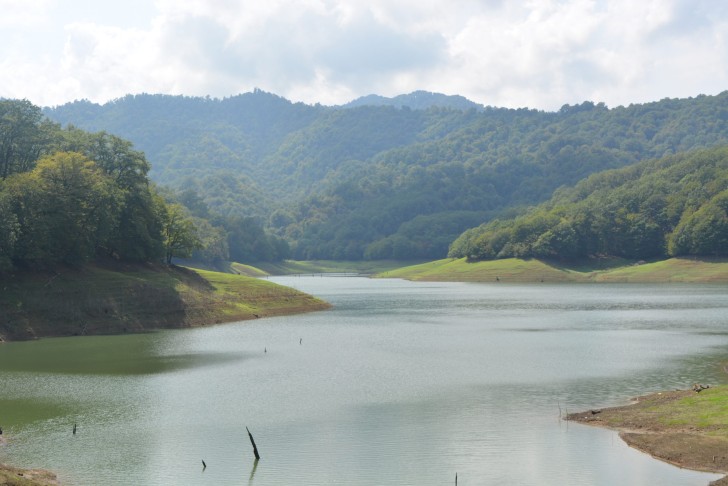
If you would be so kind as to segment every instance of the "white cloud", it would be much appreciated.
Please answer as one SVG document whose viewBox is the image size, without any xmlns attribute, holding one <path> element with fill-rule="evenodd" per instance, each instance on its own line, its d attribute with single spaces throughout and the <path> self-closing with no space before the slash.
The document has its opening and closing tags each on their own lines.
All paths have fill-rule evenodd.
<svg viewBox="0 0 728 486">
<path fill-rule="evenodd" d="M 0 0 L 0 12 L 3 12 L 0 16 L 0 25 L 3 29 L 25 27 L 36 27 L 42 24 L 46 19 L 49 6 L 53 0 L 39 0 L 30 2 L 26 1 L 8 0 Z"/>
<path fill-rule="evenodd" d="M 419 89 L 464 95 L 478 102 L 496 106 L 525 106 L 548 109 L 585 100 L 605 101 L 609 106 L 722 91 L 728 87 L 728 6 L 708 0 L 668 0 L 636 2 L 629 0 L 534 0 L 530 1 L 480 0 L 245 0 L 135 0 L 100 2 L 89 0 L 0 0 L 0 22 L 5 36 L 0 46 L 0 97 L 28 98 L 46 106 L 81 98 L 102 101 L 138 92 L 226 96 L 260 87 L 297 101 L 339 103 L 374 92 L 390 96 Z"/>
</svg>

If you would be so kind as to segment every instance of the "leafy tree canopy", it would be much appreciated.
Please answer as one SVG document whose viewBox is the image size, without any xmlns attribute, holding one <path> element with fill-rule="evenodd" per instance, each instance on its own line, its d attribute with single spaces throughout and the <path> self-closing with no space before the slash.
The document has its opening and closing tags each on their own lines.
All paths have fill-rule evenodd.
<svg viewBox="0 0 728 486">
<path fill-rule="evenodd" d="M 224 99 L 195 98 L 154 95 L 128 96 L 102 106 L 79 101 L 44 111 L 51 119 L 91 130 L 105 130 L 133 141 L 153 162 L 149 175 L 162 185 L 194 190 L 213 213 L 226 217 L 253 217 L 274 234 L 288 241 L 296 258 L 361 258 L 405 255 L 415 258 L 445 256 L 445 243 L 431 244 L 432 235 L 448 215 L 454 218 L 440 237 L 451 240 L 474 223 L 461 214 L 482 214 L 476 225 L 511 211 L 546 201 L 558 187 L 572 185 L 594 173 L 693 150 L 728 144 L 728 93 L 610 108 L 591 102 L 565 106 L 556 112 L 457 105 L 431 94 L 414 95 L 396 100 L 364 99 L 347 108 L 293 103 L 271 94 L 258 91 Z M 561 227 L 555 234 L 545 236 L 541 243 L 561 241 L 569 249 L 574 241 L 570 229 Z M 646 220 L 643 234 L 632 236 L 646 245 L 655 228 Z M 431 219 L 432 225 L 421 224 L 422 217 Z"/>
<path fill-rule="evenodd" d="M 467 257 L 474 260 L 516 257 L 532 257 L 566 259 L 605 255 L 642 259 L 686 255 L 728 255 L 728 147 L 686 153 L 639 163 L 633 166 L 592 175 L 572 188 L 562 188 L 548 201 L 513 219 L 496 220 L 465 232 L 452 244 L 449 255 L 453 257 Z"/>
</svg>

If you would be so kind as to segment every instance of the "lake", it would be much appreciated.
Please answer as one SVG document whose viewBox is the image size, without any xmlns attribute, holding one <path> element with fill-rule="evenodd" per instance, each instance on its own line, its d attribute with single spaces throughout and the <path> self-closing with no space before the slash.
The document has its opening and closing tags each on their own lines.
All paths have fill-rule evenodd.
<svg viewBox="0 0 728 486">
<path fill-rule="evenodd" d="M 9 443 L 0 447 L 0 462 L 54 470 L 65 485 L 198 485 L 203 484 L 292 485 L 454 485 L 456 472 L 459 485 L 704 485 L 721 476 L 684 470 L 660 462 L 626 446 L 614 432 L 558 420 L 561 413 L 627 403 L 628 398 L 654 391 L 728 382 L 719 364 L 728 360 L 728 303 L 725 286 L 698 285 L 540 284 L 529 285 L 407 282 L 402 280 L 318 276 L 270 279 L 321 297 L 335 306 L 329 311 L 191 329 L 132 335 L 44 339 L 0 345 L 0 422 Z M 262 458 L 256 464 L 245 427 L 253 434 Z"/>
</svg>

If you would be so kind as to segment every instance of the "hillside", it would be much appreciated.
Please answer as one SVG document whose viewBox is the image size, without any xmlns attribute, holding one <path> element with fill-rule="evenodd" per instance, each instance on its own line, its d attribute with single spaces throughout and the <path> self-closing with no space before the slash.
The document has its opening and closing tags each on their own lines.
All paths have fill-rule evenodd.
<svg viewBox="0 0 728 486">
<path fill-rule="evenodd" d="M 659 157 L 728 144 L 728 93 L 611 108 L 590 102 L 563 107 L 557 112 L 501 108 L 459 109 L 438 106 L 434 101 L 451 99 L 440 95 L 415 93 L 387 100 L 369 97 L 350 107 L 327 107 L 294 103 L 268 93 L 258 91 L 220 100 L 156 95 L 129 96 L 101 106 L 82 101 L 43 110 L 50 119 L 92 130 L 106 130 L 132 140 L 152 163 L 151 177 L 160 184 L 196 191 L 215 213 L 254 216 L 291 244 L 292 256 L 297 259 L 364 259 L 441 258 L 447 254 L 448 245 L 465 230 L 548 199 L 558 187 L 574 184 L 593 173 Z M 428 107 L 417 105 L 424 98 Z"/>
<path fill-rule="evenodd" d="M 497 220 L 465 233 L 452 244 L 450 257 L 466 257 L 472 260 L 507 258 L 545 258 L 567 260 L 601 255 L 637 259 L 652 259 L 670 256 L 725 256 L 728 252 L 728 147 L 690 152 L 639 163 L 630 167 L 595 174 L 572 188 L 563 188 L 548 201 L 513 219 Z"/>
<path fill-rule="evenodd" d="M 149 265 L 126 265 L 115 263 L 104 265 L 89 265 L 83 268 L 58 268 L 54 271 L 17 273 L 1 282 L 3 290 L 0 294 L 0 340 L 18 340 L 49 336 L 61 336 L 142 332 L 156 329 L 193 327 L 262 317 L 326 309 L 328 304 L 304 293 L 263 280 L 244 276 L 184 268 Z"/>
</svg>

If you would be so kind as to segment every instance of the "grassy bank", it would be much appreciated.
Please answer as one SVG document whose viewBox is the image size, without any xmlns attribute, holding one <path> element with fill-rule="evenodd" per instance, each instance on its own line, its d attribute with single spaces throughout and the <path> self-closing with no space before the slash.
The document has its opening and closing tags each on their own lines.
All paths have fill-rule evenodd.
<svg viewBox="0 0 728 486">
<path fill-rule="evenodd" d="M 223 262 L 209 263 L 186 260 L 179 260 L 181 265 L 201 269 L 259 277 L 278 275 L 294 275 L 332 273 L 352 273 L 364 275 L 371 275 L 388 271 L 413 264 L 412 261 L 379 260 L 371 261 L 347 261 L 325 260 L 311 260 L 303 261 L 287 260 L 279 262 L 257 262 L 255 266 L 233 262 Z"/>
<path fill-rule="evenodd" d="M 286 275 L 307 274 L 330 273 L 355 273 L 365 275 L 370 275 L 385 272 L 411 264 L 411 262 L 407 262 L 391 260 L 361 261 L 344 261 L 322 260 L 300 261 L 287 260 L 282 262 L 269 263 L 263 262 L 256 264 L 256 267 L 271 275 Z"/>
<path fill-rule="evenodd" d="M 706 283 L 728 283 L 728 259 L 701 259 L 673 258 L 667 260 L 652 262 L 635 262 L 622 259 L 598 259 L 567 263 L 538 260 L 507 259 L 476 262 L 468 262 L 464 259 L 445 259 L 391 270 L 377 274 L 380 277 L 403 278 L 413 280 L 446 281 L 503 282 L 615 282 L 660 283 L 666 282 L 683 283 L 701 282 Z"/>
<path fill-rule="evenodd" d="M 251 277 L 264 277 L 271 274 L 259 268 L 250 265 L 227 261 L 223 261 L 210 263 L 191 260 L 175 259 L 175 263 L 181 266 L 187 267 L 195 269 L 206 270 L 216 272 L 243 275 Z"/>
<path fill-rule="evenodd" d="M 628 406 L 589 411 L 568 415 L 569 420 L 620 430 L 620 436 L 630 445 L 664 461 L 686 468 L 713 472 L 728 473 L 728 385 L 706 389 L 697 394 L 694 390 L 657 393 L 639 398 L 636 403 Z M 728 484 L 727 478 L 713 484 Z"/>
<path fill-rule="evenodd" d="M 109 334 L 146 331 L 152 329 L 190 327 L 276 315 L 325 309 L 328 304 L 307 294 L 266 281 L 240 275 L 201 270 L 193 270 L 181 267 L 108 265 L 104 266 L 88 266 L 81 269 L 61 268 L 51 272 L 20 273 L 4 276 L 0 281 L 0 336 L 6 340 L 28 339 L 44 336 L 63 336 L 89 334 Z"/>
</svg>

